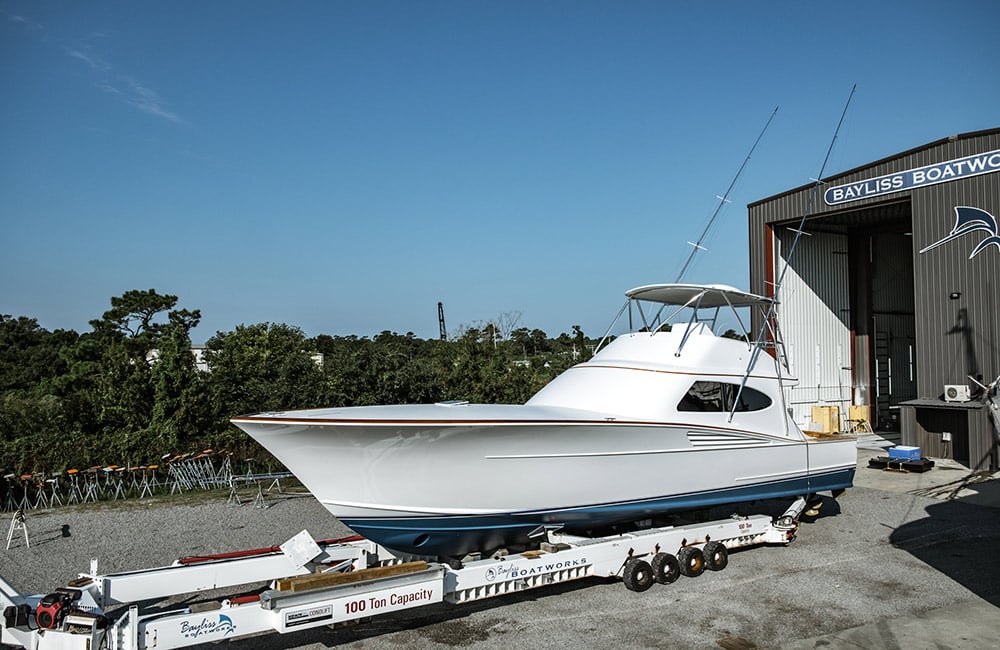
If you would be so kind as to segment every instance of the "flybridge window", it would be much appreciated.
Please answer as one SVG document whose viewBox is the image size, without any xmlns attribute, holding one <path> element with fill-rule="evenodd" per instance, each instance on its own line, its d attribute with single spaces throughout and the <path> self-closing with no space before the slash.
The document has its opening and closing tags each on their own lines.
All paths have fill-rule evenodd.
<svg viewBox="0 0 1000 650">
<path fill-rule="evenodd" d="M 681 400 L 677 407 L 678 411 L 697 412 L 741 412 L 762 410 L 770 406 L 772 402 L 768 396 L 758 391 L 748 387 L 744 387 L 742 393 L 738 384 L 704 381 L 696 381 Z M 734 410 L 733 408 L 738 393 L 739 401 Z"/>
</svg>

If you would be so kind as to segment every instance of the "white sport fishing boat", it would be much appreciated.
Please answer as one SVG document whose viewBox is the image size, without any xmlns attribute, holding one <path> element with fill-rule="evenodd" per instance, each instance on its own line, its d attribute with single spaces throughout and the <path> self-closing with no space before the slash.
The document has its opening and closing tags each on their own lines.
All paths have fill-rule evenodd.
<svg viewBox="0 0 1000 650">
<path fill-rule="evenodd" d="M 627 311 L 631 332 L 613 339 L 591 358 L 558 376 L 523 405 L 482 405 L 456 401 L 433 404 L 314 409 L 239 416 L 232 420 L 291 470 L 329 511 L 360 535 L 405 554 L 448 557 L 530 543 L 547 529 L 587 530 L 715 505 L 841 490 L 852 485 L 857 460 L 854 437 L 806 434 L 791 419 L 784 403 L 783 386 L 789 384 L 778 354 L 762 353 L 762 344 L 715 335 L 712 330 L 721 308 L 747 308 L 767 311 L 773 300 L 720 285 L 661 284 L 633 288 L 617 320 Z M 672 316 L 690 313 L 686 321 L 667 327 Z M 676 309 L 670 317 L 659 318 L 667 308 Z"/>
</svg>

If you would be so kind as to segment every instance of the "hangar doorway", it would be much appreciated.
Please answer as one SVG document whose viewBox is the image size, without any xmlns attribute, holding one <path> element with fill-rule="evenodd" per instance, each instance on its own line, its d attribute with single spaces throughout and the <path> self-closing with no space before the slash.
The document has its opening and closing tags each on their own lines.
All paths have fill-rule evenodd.
<svg viewBox="0 0 1000 650">
<path fill-rule="evenodd" d="M 855 379 L 861 379 L 866 370 L 870 388 L 865 403 L 871 404 L 874 424 L 878 429 L 900 431 L 899 403 L 916 398 L 916 350 L 912 235 L 908 228 L 903 232 L 889 228 L 874 231 L 862 231 L 851 234 L 853 248 L 868 249 L 869 265 L 859 265 L 853 269 L 859 276 L 854 283 L 856 290 L 852 296 L 852 305 L 858 316 L 853 323 L 855 335 Z M 861 343 L 867 343 L 865 350 L 858 350 Z"/>
<path fill-rule="evenodd" d="M 869 405 L 872 427 L 883 430 L 900 430 L 900 403 L 916 397 L 916 370 L 913 250 L 910 204 L 908 200 L 829 215 L 809 221 L 793 255 L 779 299 L 782 322 L 792 372 L 800 383 L 790 390 L 789 401 L 797 422 L 809 423 L 813 405 L 839 406 L 842 417 L 847 415 L 850 404 Z M 777 259 L 782 266 L 796 234 L 797 222 L 774 226 Z"/>
</svg>

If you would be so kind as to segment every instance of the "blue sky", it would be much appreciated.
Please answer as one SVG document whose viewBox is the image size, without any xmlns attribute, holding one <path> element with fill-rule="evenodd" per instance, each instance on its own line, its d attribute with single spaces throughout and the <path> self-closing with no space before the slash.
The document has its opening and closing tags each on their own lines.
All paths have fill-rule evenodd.
<svg viewBox="0 0 1000 650">
<path fill-rule="evenodd" d="M 834 173 L 950 135 L 1000 126 L 1000 4 L 993 2 L 459 2 L 48 2 L 0 0 L 0 233 L 0 313 L 34 317 L 45 327 L 88 330 L 117 294 L 147 288 L 180 296 L 179 306 L 203 311 L 196 343 L 243 323 L 282 322 L 315 333 L 373 335 L 383 330 L 437 336 L 437 301 L 443 301 L 450 331 L 518 311 L 523 325 L 556 335 L 578 323 L 589 336 L 601 335 L 631 287 L 674 279 L 685 257 L 775 106 L 781 108 L 730 198 L 687 280 L 748 286 L 746 204 L 808 182 L 817 174 L 852 85 L 858 88 L 826 171 Z"/>
</svg>

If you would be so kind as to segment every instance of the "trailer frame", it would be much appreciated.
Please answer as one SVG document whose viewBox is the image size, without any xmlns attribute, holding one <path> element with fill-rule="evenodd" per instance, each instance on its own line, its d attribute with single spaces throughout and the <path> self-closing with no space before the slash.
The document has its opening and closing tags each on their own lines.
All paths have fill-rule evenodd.
<svg viewBox="0 0 1000 650">
<path fill-rule="evenodd" d="M 178 648 L 275 632 L 284 634 L 322 626 L 332 626 L 417 607 L 445 602 L 457 605 L 590 577 L 620 578 L 629 590 L 644 591 L 656 583 L 671 583 L 680 575 L 697 576 L 707 569 L 720 571 L 728 562 L 728 550 L 761 545 L 787 545 L 793 541 L 807 498 L 799 497 L 781 516 L 743 515 L 701 523 L 656 527 L 599 537 L 572 535 L 559 530 L 547 530 L 537 548 L 518 553 L 497 553 L 489 557 L 468 556 L 459 564 L 398 555 L 361 537 L 316 542 L 305 530 L 278 547 L 178 560 L 169 566 L 100 575 L 94 560 L 89 571 L 49 594 L 23 596 L 0 577 L 0 605 L 2 613 L 0 642 L 33 650 L 136 650 Z M 222 590 L 239 589 L 243 594 L 165 610 L 148 607 L 151 601 Z"/>
</svg>

